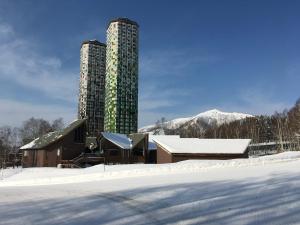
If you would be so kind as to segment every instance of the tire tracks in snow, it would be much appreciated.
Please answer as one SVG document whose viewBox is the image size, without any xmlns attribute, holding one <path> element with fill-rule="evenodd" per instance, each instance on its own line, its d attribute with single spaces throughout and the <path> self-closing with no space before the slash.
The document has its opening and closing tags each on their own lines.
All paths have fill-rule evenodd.
<svg viewBox="0 0 300 225">
<path fill-rule="evenodd" d="M 130 209 L 131 210 L 139 215 L 143 215 L 145 218 L 145 223 L 143 224 L 149 224 L 158 225 L 165 224 L 159 220 L 159 219 L 150 213 L 152 212 L 146 209 L 152 208 L 151 207 L 152 204 L 143 201 L 139 201 L 129 197 L 124 196 L 111 193 L 104 193 L 102 194 L 97 194 L 96 196 L 121 204 L 126 208 Z"/>
</svg>

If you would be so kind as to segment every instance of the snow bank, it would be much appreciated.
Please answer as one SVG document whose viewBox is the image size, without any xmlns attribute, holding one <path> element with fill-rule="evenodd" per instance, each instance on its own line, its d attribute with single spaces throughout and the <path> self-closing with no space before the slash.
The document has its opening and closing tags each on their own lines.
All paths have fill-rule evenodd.
<svg viewBox="0 0 300 225">
<path fill-rule="evenodd" d="M 20 167 L 16 168 L 14 168 L 0 169 L 0 180 L 7 179 L 7 178 L 15 175 L 22 172 L 22 168 Z"/>
<path fill-rule="evenodd" d="M 77 183 L 124 178 L 146 176 L 152 176 L 166 174 L 200 173 L 209 170 L 221 168 L 233 167 L 237 168 L 278 163 L 300 160 L 300 152 L 285 152 L 280 154 L 256 158 L 225 160 L 191 160 L 170 164 L 140 164 L 118 165 L 111 165 L 109 166 L 99 165 L 84 169 L 70 169 L 48 168 L 29 168 L 21 170 L 19 173 L 8 176 L 0 182 L 0 186 L 26 186 L 41 185 L 58 184 Z"/>
</svg>

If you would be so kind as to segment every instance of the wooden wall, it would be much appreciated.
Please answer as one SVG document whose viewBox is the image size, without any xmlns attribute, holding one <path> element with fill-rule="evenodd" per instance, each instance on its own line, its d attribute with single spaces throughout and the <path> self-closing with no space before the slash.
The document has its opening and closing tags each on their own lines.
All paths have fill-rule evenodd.
<svg viewBox="0 0 300 225">
<path fill-rule="evenodd" d="M 184 153 L 171 153 L 169 152 L 159 145 L 157 145 L 157 163 L 159 164 L 166 163 L 170 163 L 182 161 L 187 160 L 224 160 L 240 158 L 248 158 L 248 155 L 246 151 L 244 154 L 202 154 L 196 153 L 198 154 Z"/>
<path fill-rule="evenodd" d="M 60 160 L 70 160 L 80 155 L 85 149 L 85 143 L 76 143 L 75 138 L 75 129 L 57 141 L 49 145 L 42 149 L 33 150 L 35 149 L 24 150 L 23 153 L 22 163 L 23 167 L 56 167 L 60 162 Z M 28 156 L 24 156 L 24 151 L 28 151 Z M 60 155 L 57 154 L 59 148 L 60 150 Z M 83 124 L 84 128 L 85 130 L 85 124 Z M 85 140 L 85 136 L 84 137 L 83 141 Z"/>
<path fill-rule="evenodd" d="M 172 158 L 172 154 L 167 151 L 161 147 L 161 146 L 157 144 L 157 164 L 167 163 L 171 163 L 173 162 Z"/>
</svg>

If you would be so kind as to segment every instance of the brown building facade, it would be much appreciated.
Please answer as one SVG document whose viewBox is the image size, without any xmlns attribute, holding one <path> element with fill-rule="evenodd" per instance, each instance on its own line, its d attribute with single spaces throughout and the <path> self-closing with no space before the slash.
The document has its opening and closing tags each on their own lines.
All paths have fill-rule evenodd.
<svg viewBox="0 0 300 225">
<path fill-rule="evenodd" d="M 23 153 L 22 162 L 23 167 L 55 167 L 63 160 L 70 160 L 76 157 L 85 151 L 86 119 L 81 120 L 77 120 L 72 123 L 63 130 L 49 133 L 41 137 L 36 139 L 30 143 L 21 147 Z"/>
<path fill-rule="evenodd" d="M 157 146 L 157 163 L 159 164 L 168 163 L 172 163 L 187 160 L 223 160 L 241 158 L 248 158 L 248 156 L 247 152 L 246 152 L 242 154 L 211 154 L 191 153 L 171 153 L 162 147 L 158 145 Z"/>
<path fill-rule="evenodd" d="M 149 151 L 148 146 L 148 134 L 141 134 L 137 133 L 128 135 L 114 133 L 102 132 L 99 142 L 100 144 L 100 150 L 103 154 L 105 158 L 105 162 L 108 164 L 118 164 L 139 163 L 156 163 L 156 151 Z"/>
<path fill-rule="evenodd" d="M 162 138 L 158 137 L 157 140 L 154 139 L 157 145 L 157 164 L 168 163 L 172 163 L 187 160 L 223 160 L 241 158 L 248 158 L 248 150 L 247 148 L 251 140 L 249 139 L 203 139 L 175 138 Z"/>
</svg>

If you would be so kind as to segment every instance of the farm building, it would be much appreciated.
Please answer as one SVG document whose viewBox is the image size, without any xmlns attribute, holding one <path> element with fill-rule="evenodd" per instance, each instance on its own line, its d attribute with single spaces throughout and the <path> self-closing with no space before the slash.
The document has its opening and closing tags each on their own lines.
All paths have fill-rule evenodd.
<svg viewBox="0 0 300 225">
<path fill-rule="evenodd" d="M 78 119 L 73 122 L 64 129 L 60 131 L 51 132 L 42 136 L 23 146 L 19 149 L 23 152 L 22 163 L 23 167 L 55 167 L 63 160 L 70 160 L 76 157 L 81 154 L 85 150 L 86 128 L 86 119 Z"/>
<path fill-rule="evenodd" d="M 207 139 L 189 138 L 185 138 L 162 136 L 154 136 L 153 140 L 157 145 L 157 163 L 171 163 L 185 160 L 198 159 L 221 159 L 248 158 L 247 148 L 251 140 L 249 139 Z"/>
</svg>

